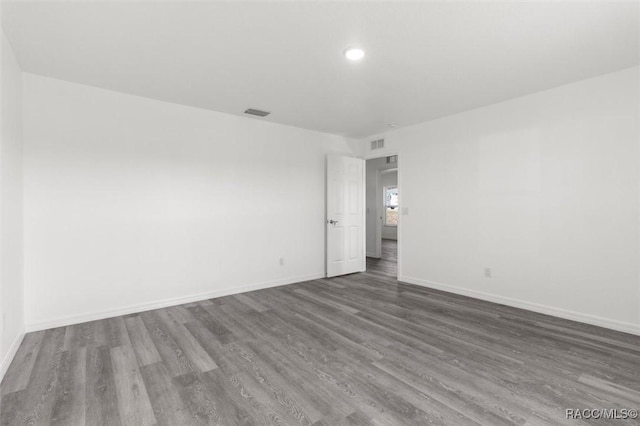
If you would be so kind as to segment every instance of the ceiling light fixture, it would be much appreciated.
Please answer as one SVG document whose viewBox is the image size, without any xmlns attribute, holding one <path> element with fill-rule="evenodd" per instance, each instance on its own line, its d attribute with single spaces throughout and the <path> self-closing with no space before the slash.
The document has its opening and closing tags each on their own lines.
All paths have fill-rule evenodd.
<svg viewBox="0 0 640 426">
<path fill-rule="evenodd" d="M 394 122 L 393 123 L 389 123 L 388 126 L 389 127 L 390 127 L 394 128 L 398 126 L 398 123 Z"/>
<path fill-rule="evenodd" d="M 365 55 L 365 51 L 363 49 L 356 47 L 350 46 L 352 47 L 347 47 L 344 51 L 344 56 L 351 61 L 358 61 L 362 59 Z"/>
</svg>

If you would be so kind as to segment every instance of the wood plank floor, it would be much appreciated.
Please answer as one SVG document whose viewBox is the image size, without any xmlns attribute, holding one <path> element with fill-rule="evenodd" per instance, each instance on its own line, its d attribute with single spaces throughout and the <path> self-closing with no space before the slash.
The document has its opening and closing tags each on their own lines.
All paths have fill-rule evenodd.
<svg viewBox="0 0 640 426">
<path fill-rule="evenodd" d="M 366 271 L 374 273 L 384 275 L 396 278 L 397 276 L 397 240 L 383 239 L 382 244 L 381 257 L 377 258 L 367 257 L 366 262 Z"/>
<path fill-rule="evenodd" d="M 521 425 L 612 424 L 604 420 L 587 422 L 565 419 L 565 408 L 637 408 L 640 404 L 640 337 L 629 335 L 398 282 L 391 277 L 369 272 L 337 278 L 318 280 L 27 334 L 1 386 L 1 425 L 253 425 L 281 424 L 290 425 Z M 639 424 L 631 420 L 618 420 L 614 424 Z"/>
</svg>

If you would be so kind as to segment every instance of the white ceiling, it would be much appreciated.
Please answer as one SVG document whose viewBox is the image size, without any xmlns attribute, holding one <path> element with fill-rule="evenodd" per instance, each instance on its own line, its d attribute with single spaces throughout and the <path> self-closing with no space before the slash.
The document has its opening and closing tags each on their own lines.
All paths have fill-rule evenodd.
<svg viewBox="0 0 640 426">
<path fill-rule="evenodd" d="M 132 94 L 239 115 L 249 106 L 273 112 L 265 120 L 352 137 L 361 137 L 387 130 L 387 123 L 397 122 L 401 127 L 640 64 L 640 2 L 617 3 L 608 1 L 568 2 L 312 2 L 62 1 L 13 1 L 3 5 L 3 26 L 24 71 Z M 366 58 L 360 63 L 348 63 L 341 52 L 352 43 L 366 48 Z"/>
</svg>

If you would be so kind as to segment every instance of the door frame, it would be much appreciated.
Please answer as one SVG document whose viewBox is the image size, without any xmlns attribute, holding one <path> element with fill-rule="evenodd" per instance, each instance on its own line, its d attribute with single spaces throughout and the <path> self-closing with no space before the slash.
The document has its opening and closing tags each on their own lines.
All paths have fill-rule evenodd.
<svg viewBox="0 0 640 426">
<path fill-rule="evenodd" d="M 369 153 L 360 157 L 365 160 L 365 170 L 366 168 L 366 161 L 381 158 L 385 158 L 391 156 L 397 156 L 397 161 L 396 165 L 397 173 L 397 186 L 399 195 L 398 206 L 397 244 L 397 278 L 402 276 L 402 261 L 402 244 L 401 246 L 403 215 L 402 176 L 400 161 L 400 154 L 396 151 L 391 152 L 379 153 Z M 378 220 L 376 227 L 376 256 L 381 257 L 382 228 L 384 220 Z M 377 169 L 376 176 L 376 191 L 379 195 L 382 191 L 382 171 Z M 379 210 L 377 217 L 379 218 L 384 212 L 383 206 L 384 201 L 375 204 Z M 365 247 L 366 245 L 366 235 L 367 231 L 366 222 L 366 207 L 365 210 Z M 365 178 L 364 187 L 364 193 L 366 194 L 366 187 L 367 183 Z"/>
</svg>

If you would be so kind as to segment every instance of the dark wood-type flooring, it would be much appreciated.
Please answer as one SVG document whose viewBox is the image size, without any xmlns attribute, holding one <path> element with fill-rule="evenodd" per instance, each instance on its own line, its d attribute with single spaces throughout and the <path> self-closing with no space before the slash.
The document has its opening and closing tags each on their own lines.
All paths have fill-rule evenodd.
<svg viewBox="0 0 640 426">
<path fill-rule="evenodd" d="M 638 408 L 640 400 L 640 337 L 629 335 L 403 283 L 387 276 L 369 272 L 337 278 L 318 280 L 27 334 L 2 384 L 1 425 L 109 425 L 323 425 L 515 425 L 612 424 L 606 421 L 565 420 L 565 408 Z M 631 420 L 618 420 L 613 425 L 638 424 Z"/>
<path fill-rule="evenodd" d="M 366 262 L 366 268 L 367 272 L 375 273 L 381 275 L 385 275 L 393 277 L 397 277 L 397 240 L 383 239 L 382 242 L 381 258 L 377 258 L 367 257 Z"/>
</svg>

